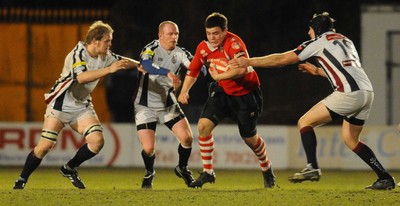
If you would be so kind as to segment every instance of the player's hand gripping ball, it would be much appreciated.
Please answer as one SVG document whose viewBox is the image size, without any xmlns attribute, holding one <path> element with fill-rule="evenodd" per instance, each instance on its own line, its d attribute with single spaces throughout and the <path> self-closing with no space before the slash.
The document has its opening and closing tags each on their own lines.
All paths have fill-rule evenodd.
<svg viewBox="0 0 400 206">
<path fill-rule="evenodd" d="M 223 73 L 229 70 L 230 68 L 230 66 L 228 64 L 229 60 L 225 58 L 219 58 L 217 59 L 211 59 L 210 62 L 210 70 L 215 70 L 219 73 Z"/>
</svg>

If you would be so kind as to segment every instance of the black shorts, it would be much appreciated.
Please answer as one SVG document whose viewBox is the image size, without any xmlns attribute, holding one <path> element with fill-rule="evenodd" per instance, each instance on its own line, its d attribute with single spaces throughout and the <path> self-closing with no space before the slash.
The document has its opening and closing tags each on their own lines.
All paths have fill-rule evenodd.
<svg viewBox="0 0 400 206">
<path fill-rule="evenodd" d="M 201 118 L 206 118 L 212 121 L 217 126 L 224 118 L 228 117 L 233 120 L 237 121 L 241 138 L 250 137 L 254 136 L 258 132 L 256 127 L 258 118 L 261 115 L 263 107 L 263 102 L 262 93 L 259 87 L 248 94 L 241 96 L 231 96 L 226 94 L 220 86 L 216 83 L 211 83 L 209 89 L 209 96 L 202 113 Z"/>
</svg>

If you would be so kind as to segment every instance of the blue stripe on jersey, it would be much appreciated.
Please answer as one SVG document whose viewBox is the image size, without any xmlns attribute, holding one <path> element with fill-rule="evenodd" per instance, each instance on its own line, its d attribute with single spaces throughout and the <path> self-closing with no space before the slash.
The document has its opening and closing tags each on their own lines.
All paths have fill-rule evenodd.
<svg viewBox="0 0 400 206">
<path fill-rule="evenodd" d="M 58 85 L 65 82 L 69 77 L 70 79 L 71 74 L 68 74 L 68 75 L 60 80 L 57 80 L 51 89 L 49 93 L 50 93 L 54 92 Z"/>
<path fill-rule="evenodd" d="M 55 101 L 54 107 L 53 108 L 57 110 L 62 111 L 63 101 L 64 103 L 64 97 L 66 93 L 66 91 L 64 91 L 62 95 L 61 93 L 60 97 L 59 95 Z"/>
<path fill-rule="evenodd" d="M 76 52 L 79 46 L 79 43 L 75 48 L 73 52 L 72 59 L 73 57 L 73 63 L 74 65 L 77 61 L 75 55 Z"/>
<path fill-rule="evenodd" d="M 315 41 L 315 39 L 311 39 L 313 40 L 309 40 L 305 42 L 304 42 L 295 49 L 294 50 L 294 51 L 297 56 L 299 56 L 299 55 L 303 50 L 303 49 L 309 45 L 311 43 Z"/>
<path fill-rule="evenodd" d="M 147 93 L 148 95 L 148 90 L 149 74 L 147 73 L 143 75 L 142 74 L 143 81 L 142 92 L 140 98 L 139 104 L 144 106 L 148 106 L 148 98 Z"/>
<path fill-rule="evenodd" d="M 79 53 L 79 57 L 81 61 L 83 61 L 83 57 L 84 49 L 82 49 Z M 82 69 L 83 73 L 85 71 L 87 71 L 87 69 L 86 65 L 83 65 L 84 67 L 83 71 Z"/>
<path fill-rule="evenodd" d="M 172 101 L 171 93 L 175 92 L 174 91 L 174 88 L 170 88 L 168 91 L 168 94 L 166 102 L 166 107 L 172 106 L 174 103 L 173 99 Z"/>
<path fill-rule="evenodd" d="M 187 50 L 183 47 L 181 47 L 177 45 L 179 47 L 182 49 L 190 61 L 192 61 L 193 57 L 193 55 Z"/>
<path fill-rule="evenodd" d="M 340 62 L 338 62 L 336 58 L 328 51 L 325 49 L 324 48 L 323 53 L 328 59 L 328 60 L 332 62 L 335 66 L 344 76 L 348 82 L 350 86 L 351 90 L 351 91 L 355 91 L 360 90 L 360 89 L 355 80 L 342 66 Z"/>
<path fill-rule="evenodd" d="M 79 45 L 79 43 L 74 50 L 73 53 L 72 57 L 73 59 L 72 65 L 76 64 L 78 62 L 84 62 L 83 58 L 84 48 L 83 48 L 79 51 L 78 52 Z M 74 71 L 72 75 L 73 80 L 76 80 L 76 74 Z M 84 67 L 83 71 L 87 71 L 87 69 L 86 65 L 81 65 Z M 78 59 L 76 58 L 78 53 Z"/>
</svg>

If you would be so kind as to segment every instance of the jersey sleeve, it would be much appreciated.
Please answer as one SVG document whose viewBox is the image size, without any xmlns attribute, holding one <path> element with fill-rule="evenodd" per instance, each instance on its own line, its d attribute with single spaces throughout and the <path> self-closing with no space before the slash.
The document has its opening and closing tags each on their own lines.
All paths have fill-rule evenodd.
<svg viewBox="0 0 400 206">
<path fill-rule="evenodd" d="M 75 81 L 77 76 L 81 73 L 87 71 L 87 65 L 86 58 L 84 58 L 84 49 L 78 45 L 77 49 L 73 50 L 65 59 L 65 66 L 70 68 L 70 71 L 72 75 L 72 79 Z"/>
<path fill-rule="evenodd" d="M 204 41 L 198 45 L 197 49 L 192 61 L 191 62 L 186 75 L 197 78 L 205 62 L 206 57 L 202 57 L 204 56 L 202 55 L 205 51 L 205 45 Z"/>
<path fill-rule="evenodd" d="M 106 64 L 104 65 L 109 66 L 114 62 L 122 59 L 122 56 L 116 54 L 110 51 L 107 53 L 106 60 Z"/>
<path fill-rule="evenodd" d="M 230 45 L 227 45 L 229 49 L 228 52 L 228 54 L 232 59 L 235 58 L 243 57 L 248 58 L 249 56 L 246 47 L 245 43 L 238 37 L 233 37 L 229 43 L 226 43 Z"/>
<path fill-rule="evenodd" d="M 184 48 L 182 48 L 183 52 L 184 52 L 182 60 L 182 66 L 186 68 L 189 68 L 189 66 L 191 62 L 193 59 L 193 55 L 188 51 Z"/>
<path fill-rule="evenodd" d="M 153 62 L 153 60 L 155 53 L 153 49 L 151 49 L 156 47 L 154 47 L 146 46 L 142 51 L 140 55 L 140 63 L 143 67 L 149 74 L 162 75 L 167 76 L 167 75 L 169 72 L 169 70 L 160 66 L 157 64 Z"/>
<path fill-rule="evenodd" d="M 316 56 L 323 48 L 323 46 L 318 43 L 318 42 L 314 40 L 309 40 L 311 41 L 307 41 L 298 46 L 294 51 L 297 55 L 300 61 L 304 61 L 311 57 Z"/>
</svg>

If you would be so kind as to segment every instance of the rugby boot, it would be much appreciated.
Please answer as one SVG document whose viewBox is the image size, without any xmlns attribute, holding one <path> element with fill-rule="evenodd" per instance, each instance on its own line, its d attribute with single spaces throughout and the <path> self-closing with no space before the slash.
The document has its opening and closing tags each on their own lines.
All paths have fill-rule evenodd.
<svg viewBox="0 0 400 206">
<path fill-rule="evenodd" d="M 384 179 L 379 179 L 373 183 L 373 184 L 366 187 L 365 188 L 365 189 L 378 190 L 391 190 L 395 188 L 395 180 L 393 176 L 392 178 Z"/>
<path fill-rule="evenodd" d="M 155 171 L 151 172 L 152 171 L 146 171 L 146 173 L 143 179 L 141 187 L 143 189 L 152 189 L 154 176 L 155 176 Z"/>
<path fill-rule="evenodd" d="M 275 185 L 275 175 L 274 175 L 272 167 L 270 167 L 267 171 L 263 172 L 262 172 L 264 180 L 264 188 L 273 188 Z"/>
<path fill-rule="evenodd" d="M 319 181 L 320 178 L 322 173 L 320 169 L 316 169 L 312 168 L 311 164 L 307 164 L 306 168 L 305 168 L 299 172 L 296 173 L 288 178 L 289 181 L 295 183 L 300 183 L 304 181 Z"/>
<path fill-rule="evenodd" d="M 178 166 L 180 165 L 176 166 L 174 170 L 176 175 L 184 180 L 186 185 L 189 187 L 191 182 L 195 181 L 192 175 L 192 172 L 186 167 L 180 167 Z"/>
<path fill-rule="evenodd" d="M 203 184 L 207 183 L 207 182 L 211 183 L 215 183 L 216 177 L 215 173 L 213 172 L 210 174 L 209 174 L 206 172 L 201 172 L 199 177 L 196 180 L 189 184 L 189 187 L 196 188 L 202 188 Z"/>
<path fill-rule="evenodd" d="M 66 164 L 59 169 L 59 172 L 65 177 L 69 179 L 74 186 L 80 189 L 85 189 L 85 186 L 81 179 L 78 175 L 77 169 L 76 168 L 72 169 Z"/>
</svg>

